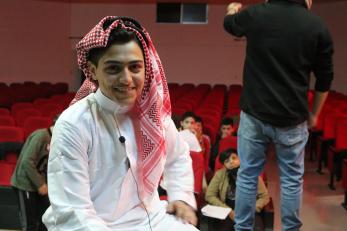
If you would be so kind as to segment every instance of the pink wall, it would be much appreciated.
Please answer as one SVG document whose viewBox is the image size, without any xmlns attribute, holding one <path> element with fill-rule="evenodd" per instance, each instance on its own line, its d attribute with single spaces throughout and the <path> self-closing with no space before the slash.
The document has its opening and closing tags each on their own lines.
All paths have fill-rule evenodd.
<svg viewBox="0 0 347 231">
<path fill-rule="evenodd" d="M 221 83 L 229 84 L 242 82 L 242 75 L 243 63 L 245 52 L 245 41 L 236 41 L 223 30 L 222 23 L 225 12 L 226 5 L 209 5 L 208 16 L 209 20 L 208 24 L 200 25 L 160 24 L 155 23 L 156 15 L 156 6 L 153 4 L 137 5 L 117 4 L 71 4 L 71 34 L 78 37 L 83 35 L 101 18 L 106 15 L 124 15 L 133 17 L 139 20 L 147 29 L 150 32 L 161 58 L 166 72 L 168 81 L 182 83 L 186 82 L 201 83 L 208 83 L 212 84 Z M 314 12 L 322 17 L 327 23 L 331 31 L 335 44 L 336 51 L 334 56 L 335 66 L 335 79 L 333 83 L 333 89 L 347 93 L 347 80 L 344 76 L 347 71 L 347 66 L 345 61 L 347 35 L 344 24 L 347 20 L 347 2 L 337 2 L 326 4 L 315 4 L 313 8 Z"/>
<path fill-rule="evenodd" d="M 216 83 L 241 83 L 242 66 L 244 57 L 244 42 L 236 42 L 223 31 L 222 23 L 225 12 L 225 6 L 221 5 L 215 5 L 209 6 L 209 23 L 200 25 L 160 24 L 155 23 L 156 17 L 156 5 L 152 4 L 137 5 L 115 4 L 72 4 L 71 11 L 71 33 L 75 38 L 83 35 L 99 20 L 104 16 L 109 15 L 118 15 L 134 17 L 140 21 L 150 33 L 153 39 L 164 66 L 168 81 L 181 83 L 186 82 L 215 84 Z"/>
<path fill-rule="evenodd" d="M 70 15 L 70 8 L 69 4 L 53 2 L 24 0 L 9 0 L 5 1 L 1 1 L 0 14 L 0 52 L 0 81 L 8 83 L 16 82 L 31 81 L 39 82 L 44 81 L 54 82 L 70 80 L 72 76 L 72 67 L 70 58 L 71 54 L 69 39 Z"/>
<path fill-rule="evenodd" d="M 332 89 L 341 92 L 347 93 L 347 77 L 346 79 L 347 67 L 346 55 L 347 53 L 347 32 L 346 28 L 347 18 L 347 1 L 343 2 L 337 2 L 329 4 L 319 4 L 313 5 L 313 11 L 324 19 L 331 33 L 332 37 L 334 41 L 334 47 L 335 51 L 334 56 L 334 64 L 335 78 L 333 82 Z"/>
<path fill-rule="evenodd" d="M 53 2 L 34 0 L 11 0 L 3 1 L 0 10 L 0 46 L 1 50 L 0 59 L 2 67 L 0 71 L 0 81 L 9 83 L 30 80 L 38 82 L 43 81 L 55 82 L 59 81 L 68 82 L 71 90 L 77 90 L 80 79 L 76 63 L 74 47 L 78 40 L 89 31 L 92 26 L 103 17 L 107 15 L 118 15 L 134 17 L 140 21 L 150 33 L 153 39 L 163 63 L 168 81 L 181 83 L 185 82 L 214 84 L 219 83 L 231 84 L 236 83 L 241 83 L 245 43 L 244 41 L 236 41 L 223 30 L 222 23 L 225 12 L 226 5 L 210 5 L 208 13 L 209 20 L 208 24 L 197 25 L 159 24 L 155 23 L 156 15 L 156 6 L 152 4 L 96 4 Z M 347 20 L 347 2 L 336 2 L 327 4 L 318 4 L 314 5 L 313 11 L 322 16 L 329 26 L 335 42 L 335 80 L 332 88 L 347 94 L 347 81 L 343 74 L 347 72 L 347 66 L 345 61 L 347 34 L 344 24 Z"/>
</svg>

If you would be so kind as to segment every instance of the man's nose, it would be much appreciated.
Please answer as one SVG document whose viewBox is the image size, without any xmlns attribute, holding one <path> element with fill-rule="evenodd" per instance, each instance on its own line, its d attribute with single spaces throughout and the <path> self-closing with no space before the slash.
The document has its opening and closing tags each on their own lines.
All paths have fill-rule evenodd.
<svg viewBox="0 0 347 231">
<path fill-rule="evenodd" d="M 120 83 L 128 85 L 131 81 L 132 79 L 130 70 L 126 67 L 125 67 L 123 71 L 121 76 L 120 77 Z"/>
</svg>

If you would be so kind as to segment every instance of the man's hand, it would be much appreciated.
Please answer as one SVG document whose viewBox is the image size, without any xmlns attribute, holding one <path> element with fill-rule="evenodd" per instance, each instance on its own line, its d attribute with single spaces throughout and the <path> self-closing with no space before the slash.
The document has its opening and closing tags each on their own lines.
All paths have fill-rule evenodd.
<svg viewBox="0 0 347 231">
<path fill-rule="evenodd" d="M 38 193 L 43 196 L 48 194 L 48 189 L 47 184 L 43 184 L 38 190 Z"/>
<path fill-rule="evenodd" d="M 167 207 L 167 212 L 171 214 L 175 214 L 177 217 L 182 219 L 182 220 L 195 226 L 197 225 L 197 218 L 195 212 L 191 206 L 182 201 L 172 201 L 174 202 L 170 202 Z"/>
<path fill-rule="evenodd" d="M 316 127 L 318 119 L 318 116 L 315 115 L 310 113 L 309 115 L 308 126 L 309 128 L 313 128 Z"/>
<path fill-rule="evenodd" d="M 235 14 L 240 11 L 241 7 L 242 9 L 242 4 L 237 2 L 233 2 L 229 4 L 227 8 L 227 15 L 231 15 Z"/>
</svg>

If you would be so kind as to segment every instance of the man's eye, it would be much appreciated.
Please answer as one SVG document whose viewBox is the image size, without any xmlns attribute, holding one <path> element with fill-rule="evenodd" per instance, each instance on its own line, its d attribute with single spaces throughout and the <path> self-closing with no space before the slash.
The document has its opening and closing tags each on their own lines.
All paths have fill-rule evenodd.
<svg viewBox="0 0 347 231">
<path fill-rule="evenodd" d="M 117 66 L 110 66 L 106 68 L 106 72 L 112 74 L 113 74 L 117 73 L 121 71 L 121 67 Z"/>
<path fill-rule="evenodd" d="M 132 64 L 134 65 L 130 65 L 129 68 L 133 73 L 137 73 L 141 71 L 143 67 L 141 64 Z"/>
</svg>

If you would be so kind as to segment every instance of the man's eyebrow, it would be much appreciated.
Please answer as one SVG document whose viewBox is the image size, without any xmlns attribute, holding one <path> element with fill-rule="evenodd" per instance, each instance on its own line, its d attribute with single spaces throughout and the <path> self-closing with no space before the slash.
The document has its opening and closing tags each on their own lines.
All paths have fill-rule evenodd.
<svg viewBox="0 0 347 231">
<path fill-rule="evenodd" d="M 113 60 L 108 60 L 103 63 L 105 64 L 122 64 L 124 63 L 119 61 Z M 135 60 L 128 62 L 131 64 L 138 63 L 142 63 L 143 65 L 144 61 L 142 60 Z"/>
</svg>

